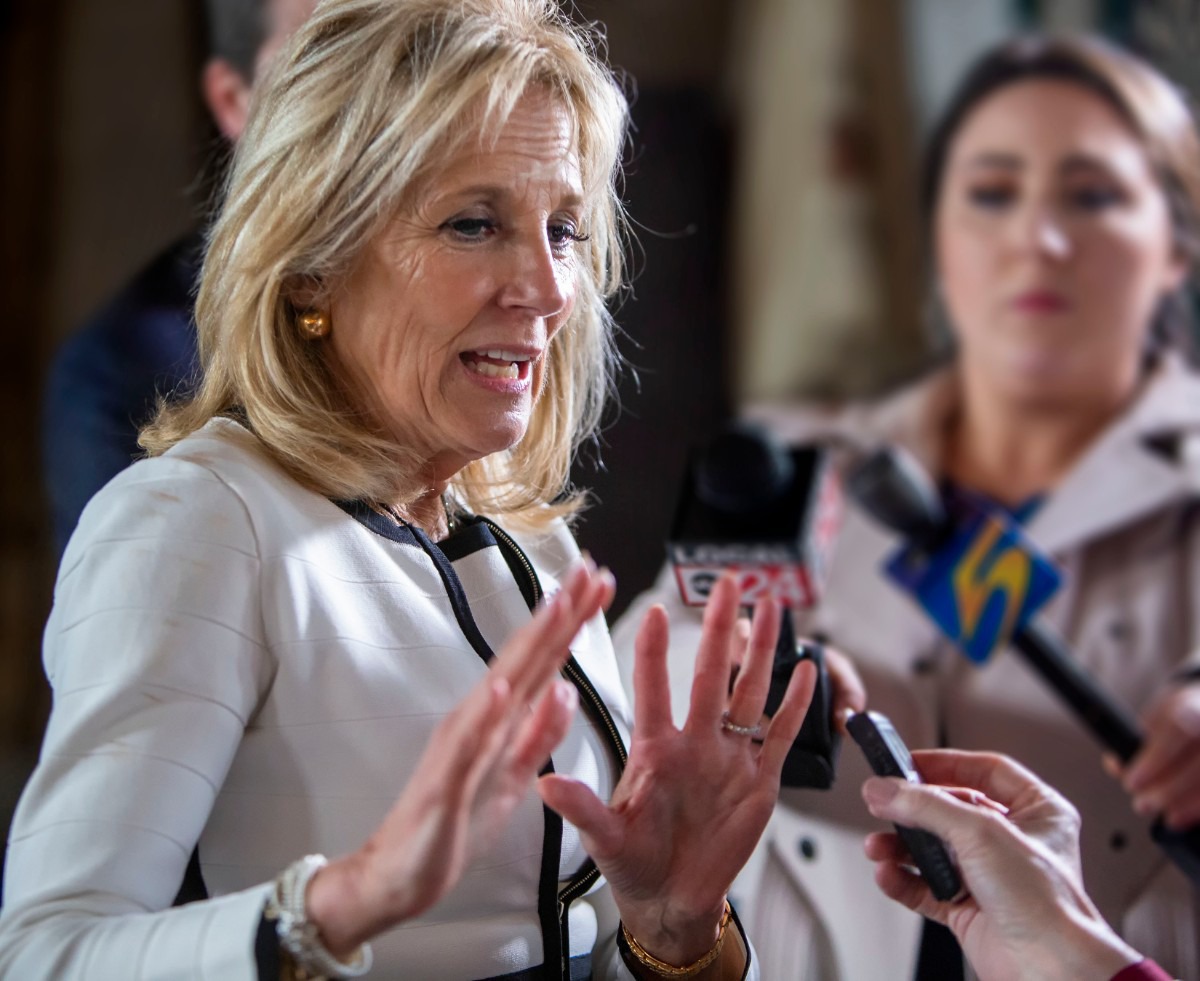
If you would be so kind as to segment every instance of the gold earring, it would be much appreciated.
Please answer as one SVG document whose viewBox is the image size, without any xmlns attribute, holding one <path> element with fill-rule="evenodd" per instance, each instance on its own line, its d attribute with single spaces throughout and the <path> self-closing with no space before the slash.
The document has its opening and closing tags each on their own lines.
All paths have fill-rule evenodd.
<svg viewBox="0 0 1200 981">
<path fill-rule="evenodd" d="M 315 340 L 325 337 L 330 333 L 331 325 L 329 317 L 326 313 L 318 311 L 310 311 L 300 315 L 298 319 L 299 329 L 306 339 Z"/>
</svg>

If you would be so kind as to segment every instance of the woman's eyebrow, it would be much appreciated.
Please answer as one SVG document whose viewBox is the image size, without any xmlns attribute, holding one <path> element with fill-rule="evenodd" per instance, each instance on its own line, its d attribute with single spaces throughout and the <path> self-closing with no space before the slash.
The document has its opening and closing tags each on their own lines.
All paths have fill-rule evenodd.
<svg viewBox="0 0 1200 981">
<path fill-rule="evenodd" d="M 1078 172 L 1102 172 L 1106 174 L 1113 174 L 1113 167 L 1102 158 L 1086 153 L 1073 153 L 1064 159 L 1059 166 L 1060 173 L 1067 175 Z"/>
<path fill-rule="evenodd" d="M 999 169 L 1013 171 L 1024 169 L 1026 162 L 1019 154 L 996 151 L 984 151 L 965 161 L 962 166 L 966 169 L 974 170 L 985 169 Z M 1081 172 L 1112 174 L 1115 170 L 1108 161 L 1101 157 L 1085 152 L 1072 152 L 1059 163 L 1057 169 L 1060 174 L 1066 176 Z"/>
<path fill-rule="evenodd" d="M 474 184 L 446 189 L 435 195 L 439 199 L 475 198 L 484 201 L 502 201 L 519 196 L 511 187 L 501 184 Z M 583 205 L 584 197 L 577 189 L 568 184 L 564 183 L 560 189 L 558 198 L 562 207 L 578 207 Z"/>
<path fill-rule="evenodd" d="M 1025 164 L 1024 160 L 1017 154 L 999 151 L 982 151 L 964 162 L 963 167 L 971 169 L 992 169 L 997 168 L 1011 170 L 1017 170 L 1023 168 Z"/>
</svg>

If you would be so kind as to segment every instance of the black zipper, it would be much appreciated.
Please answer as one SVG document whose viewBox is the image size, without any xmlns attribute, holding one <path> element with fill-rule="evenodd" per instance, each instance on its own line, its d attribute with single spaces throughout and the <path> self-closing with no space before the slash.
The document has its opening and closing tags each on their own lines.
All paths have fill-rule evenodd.
<svg viewBox="0 0 1200 981">
<path fill-rule="evenodd" d="M 581 694 L 581 701 L 608 734 L 612 748 L 618 760 L 618 778 L 628 761 L 627 750 L 607 707 L 576 660 L 571 655 L 561 671 Z M 481 518 L 482 522 L 487 525 L 499 542 L 505 545 L 526 572 L 536 603 L 542 600 L 544 593 L 532 564 L 518 544 L 501 528 L 489 519 Z"/>
<path fill-rule="evenodd" d="M 572 654 L 564 665 L 562 673 L 579 692 L 581 704 L 595 722 L 599 723 L 608 736 L 610 747 L 617 759 L 617 780 L 621 776 L 628 761 L 627 750 L 609 710 Z M 564 979 L 569 978 L 569 908 L 574 901 L 588 892 L 599 878 L 600 873 L 593 860 L 589 858 L 575 875 L 558 893 L 559 928 L 562 939 L 562 970 Z M 526 573 L 534 601 L 531 608 L 543 599 L 544 592 L 532 563 L 511 536 L 490 519 L 480 518 L 492 532 L 503 552 L 507 552 Z"/>
</svg>

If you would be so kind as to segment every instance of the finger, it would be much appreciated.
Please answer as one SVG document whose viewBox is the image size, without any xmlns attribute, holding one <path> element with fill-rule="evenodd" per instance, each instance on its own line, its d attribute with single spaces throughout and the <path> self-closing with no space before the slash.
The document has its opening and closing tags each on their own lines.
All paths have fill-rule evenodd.
<svg viewBox="0 0 1200 981">
<path fill-rule="evenodd" d="M 1010 808 L 1020 798 L 1034 792 L 1041 797 L 1057 801 L 1061 799 L 1061 795 L 1029 770 L 1003 754 L 945 749 L 913 750 L 912 755 L 916 768 L 926 783 L 939 785 L 971 788 L 982 791 L 987 797 Z"/>
<path fill-rule="evenodd" d="M 662 605 L 655 604 L 644 616 L 635 641 L 634 688 L 634 732 L 643 737 L 652 738 L 668 728 L 673 728 L 667 655 L 669 647 L 669 619 Z"/>
<path fill-rule="evenodd" d="M 1133 805 L 1136 812 L 1144 816 L 1163 815 L 1165 821 L 1172 827 L 1180 827 L 1184 821 L 1194 821 L 1200 808 L 1200 757 L 1185 758 L 1174 768 L 1164 773 L 1158 781 L 1147 786 L 1134 798 Z"/>
<path fill-rule="evenodd" d="M 449 768 L 466 767 L 481 755 L 490 734 L 503 725 L 514 704 L 511 687 L 505 679 L 490 671 L 471 691 L 436 727 L 430 739 L 429 746 L 436 747 L 435 755 Z"/>
<path fill-rule="evenodd" d="M 537 782 L 537 789 L 545 804 L 579 829 L 588 853 L 599 865 L 620 853 L 622 846 L 622 838 L 619 821 L 605 804 L 584 784 L 558 773 L 543 775 Z"/>
<path fill-rule="evenodd" d="M 689 706 L 688 725 L 714 731 L 719 718 L 727 703 L 731 640 L 735 630 L 738 613 L 739 592 L 732 576 L 727 574 L 720 578 L 710 594 L 706 605 L 701 638 L 697 654 Z"/>
<path fill-rule="evenodd" d="M 1189 741 L 1160 731 L 1148 735 L 1142 749 L 1132 760 L 1123 780 L 1124 787 L 1131 794 L 1138 795 L 1147 788 L 1167 778 L 1171 771 L 1178 768 L 1195 750 L 1195 745 Z"/>
<path fill-rule="evenodd" d="M 799 731 L 809 707 L 816 682 L 816 668 L 812 661 L 803 661 L 798 664 L 793 672 L 783 699 L 769 725 L 760 756 L 760 773 L 778 781 L 786 757 Z"/>
<path fill-rule="evenodd" d="M 845 723 L 849 715 L 866 710 L 867 696 L 865 686 L 851 660 L 843 653 L 825 645 L 824 650 L 825 665 L 833 693 L 833 716 L 840 730 L 845 734 Z"/>
<path fill-rule="evenodd" d="M 741 669 L 751 637 L 751 618 L 739 612 L 734 628 L 730 649 L 731 673 L 731 690 L 733 681 Z"/>
<path fill-rule="evenodd" d="M 497 666 L 509 680 L 518 701 L 528 703 L 538 696 L 569 656 L 569 645 L 586 622 L 600 612 L 605 601 L 611 598 L 613 586 L 611 574 L 604 570 L 595 571 L 582 562 L 568 578 L 567 584 L 538 610 L 532 620 L 517 631 L 505 648 Z"/>
<path fill-rule="evenodd" d="M 884 862 L 876 866 L 875 881 L 880 890 L 891 899 L 924 916 L 944 924 L 946 920 L 947 905 L 938 902 L 934 897 L 926 881 L 919 875 L 908 870 L 902 863 Z"/>
<path fill-rule="evenodd" d="M 956 799 L 973 806 L 986 808 L 1004 816 L 1010 812 L 1009 808 L 989 798 L 980 791 L 968 788 L 950 787 L 943 787 L 943 792 Z"/>
<path fill-rule="evenodd" d="M 1102 768 L 1108 775 L 1119 780 L 1123 777 L 1123 764 L 1119 758 L 1113 753 L 1104 753 L 1101 758 Z"/>
<path fill-rule="evenodd" d="M 1185 706 L 1176 705 L 1174 699 L 1168 699 L 1149 715 L 1146 727 L 1146 733 L 1142 748 L 1132 759 L 1125 775 L 1124 786 L 1129 793 L 1137 794 L 1150 785 L 1163 779 L 1170 771 L 1179 767 L 1188 756 L 1195 755 L 1196 742 L 1181 716 L 1188 711 Z"/>
<path fill-rule="evenodd" d="M 745 661 L 739 673 L 728 703 L 729 717 L 734 723 L 755 726 L 762 717 L 769 690 L 781 619 L 780 605 L 771 597 L 762 597 L 756 604 L 750 628 L 751 632 Z"/>
<path fill-rule="evenodd" d="M 564 738 L 572 721 L 578 702 L 578 695 L 573 685 L 562 679 L 557 679 L 539 699 L 533 710 L 521 724 L 512 742 L 510 766 L 517 774 L 528 774 L 530 778 L 543 767 L 553 750 Z"/>
<path fill-rule="evenodd" d="M 995 811 L 965 803 L 938 787 L 925 784 L 911 784 L 899 778 L 871 777 L 863 783 L 862 796 L 873 816 L 901 825 L 930 831 L 954 847 L 965 846 L 968 841 L 977 841 L 1003 827 L 1009 834 L 1016 834 L 1013 826 Z"/>
<path fill-rule="evenodd" d="M 574 631 L 568 639 L 567 644 L 569 648 L 576 646 L 579 634 L 590 621 L 608 609 L 615 594 L 615 580 L 610 570 L 603 567 L 594 571 L 582 596 L 575 601 L 578 618 Z"/>
<path fill-rule="evenodd" d="M 417 785 L 424 779 L 432 780 L 452 810 L 473 799 L 483 781 L 503 753 L 515 724 L 514 705 L 519 708 L 505 679 L 489 675 L 462 704 L 439 725 L 424 752 L 410 785 Z"/>
<path fill-rule="evenodd" d="M 911 864 L 911 856 L 899 835 L 893 832 L 871 832 L 864 840 L 864 852 L 872 862 L 894 862 L 900 864 Z"/>
<path fill-rule="evenodd" d="M 492 670 L 509 682 L 518 701 L 527 704 L 538 691 L 551 680 L 568 656 L 568 641 L 574 634 L 579 617 L 575 607 L 571 588 L 565 586 L 554 595 L 545 599 L 535 611 L 531 620 L 516 630 L 499 653 Z M 589 577 L 590 573 L 580 568 L 568 580 L 578 586 L 580 577 Z"/>
</svg>

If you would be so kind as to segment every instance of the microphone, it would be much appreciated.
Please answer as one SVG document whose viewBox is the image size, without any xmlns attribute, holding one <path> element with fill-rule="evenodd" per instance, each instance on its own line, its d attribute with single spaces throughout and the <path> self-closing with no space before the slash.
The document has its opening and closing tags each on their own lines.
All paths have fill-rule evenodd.
<svg viewBox="0 0 1200 981">
<path fill-rule="evenodd" d="M 672 523 L 667 552 L 684 604 L 702 607 L 716 582 L 724 574 L 733 573 L 740 590 L 742 606 L 751 607 L 761 596 L 772 596 L 781 603 L 783 614 L 765 713 L 772 716 L 782 700 L 795 665 L 811 659 L 817 667 L 817 686 L 802 728 L 784 764 L 782 781 L 785 786 L 826 789 L 832 786 L 840 740 L 833 726 L 831 691 L 820 644 L 797 643 L 791 610 L 811 607 L 818 601 L 841 514 L 840 486 L 826 449 L 815 446 L 784 448 L 759 425 L 735 422 L 719 433 L 708 446 L 692 451 Z"/>
<path fill-rule="evenodd" d="M 750 423 L 732 423 L 705 448 L 691 453 L 687 475 L 675 511 L 668 551 L 684 604 L 702 607 L 719 576 L 733 572 L 741 591 L 743 605 L 752 606 L 761 595 L 773 595 L 787 608 L 809 608 L 817 602 L 840 521 L 841 497 L 839 484 L 825 449 L 813 445 L 784 449 L 763 427 Z"/>
<path fill-rule="evenodd" d="M 886 565 L 887 574 L 917 602 L 949 639 L 978 664 L 1009 642 L 1102 744 L 1126 763 L 1140 750 L 1144 738 L 1134 716 L 1079 666 L 1060 637 L 1033 617 L 1059 586 L 1060 575 L 1011 520 L 977 500 L 965 497 L 948 512 L 930 478 L 913 458 L 897 447 L 884 447 L 855 467 L 847 482 L 848 494 L 877 522 L 900 535 L 906 543 Z M 1158 819 L 1151 828 L 1152 837 L 1193 882 L 1200 883 L 1200 825 L 1182 832 L 1170 830 Z"/>
</svg>

